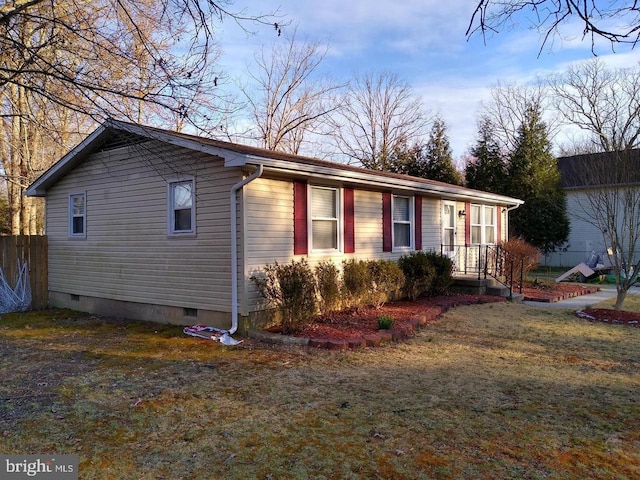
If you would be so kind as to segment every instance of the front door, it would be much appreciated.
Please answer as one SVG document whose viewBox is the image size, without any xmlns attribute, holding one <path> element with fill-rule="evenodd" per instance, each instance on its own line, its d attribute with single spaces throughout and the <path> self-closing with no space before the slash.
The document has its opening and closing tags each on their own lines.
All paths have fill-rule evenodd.
<svg viewBox="0 0 640 480">
<path fill-rule="evenodd" d="M 442 201 L 442 235 L 443 253 L 453 260 L 455 257 L 456 229 L 456 206 L 455 202 L 447 201 Z"/>
</svg>

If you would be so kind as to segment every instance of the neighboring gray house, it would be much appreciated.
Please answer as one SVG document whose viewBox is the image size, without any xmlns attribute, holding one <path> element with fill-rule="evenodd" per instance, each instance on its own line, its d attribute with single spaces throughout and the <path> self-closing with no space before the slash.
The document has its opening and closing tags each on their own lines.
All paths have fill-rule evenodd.
<svg viewBox="0 0 640 480">
<path fill-rule="evenodd" d="M 441 250 L 441 245 L 494 243 L 507 238 L 508 210 L 521 204 L 521 200 L 428 180 L 371 170 L 110 120 L 104 123 L 28 188 L 27 195 L 46 197 L 46 229 L 49 247 L 49 296 L 51 305 L 98 313 L 181 324 L 204 323 L 223 328 L 250 317 L 263 303 L 248 277 L 269 263 L 305 258 L 312 266 L 325 259 L 340 264 L 343 259 L 395 258 L 418 249 Z"/>
<path fill-rule="evenodd" d="M 546 265 L 568 267 L 587 261 L 593 252 L 601 254 L 611 247 L 603 236 L 603 230 L 607 230 L 606 225 L 597 225 L 587 220 L 595 218 L 591 214 L 593 208 L 589 202 L 589 196 L 627 188 L 638 189 L 632 198 L 640 199 L 640 149 L 618 152 L 610 152 L 562 157 L 558 158 L 558 167 L 560 171 L 562 185 L 567 197 L 567 212 L 570 223 L 570 236 L 563 250 L 549 255 L 545 258 Z M 630 211 L 623 205 L 613 205 L 612 214 L 620 217 L 616 220 L 621 222 L 624 210 Z"/>
</svg>

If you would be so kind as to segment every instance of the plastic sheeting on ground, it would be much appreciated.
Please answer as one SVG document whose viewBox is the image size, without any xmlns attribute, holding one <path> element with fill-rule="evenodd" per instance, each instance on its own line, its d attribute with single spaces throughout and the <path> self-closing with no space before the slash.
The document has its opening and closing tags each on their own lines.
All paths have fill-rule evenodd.
<svg viewBox="0 0 640 480">
<path fill-rule="evenodd" d="M 14 287 L 11 286 L 6 278 L 1 268 L 0 270 L 0 314 L 27 310 L 31 307 L 32 298 L 28 267 L 27 263 L 18 261 L 17 268 L 18 273 L 16 282 Z"/>
</svg>

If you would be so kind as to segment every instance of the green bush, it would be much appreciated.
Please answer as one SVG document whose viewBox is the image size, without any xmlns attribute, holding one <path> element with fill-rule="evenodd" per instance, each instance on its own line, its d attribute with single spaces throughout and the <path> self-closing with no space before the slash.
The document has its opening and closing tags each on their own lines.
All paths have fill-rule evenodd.
<svg viewBox="0 0 640 480">
<path fill-rule="evenodd" d="M 403 272 L 405 277 L 405 291 L 407 296 L 410 300 L 414 300 L 432 290 L 436 274 L 436 270 L 430 257 L 424 252 L 415 252 L 403 256 L 399 259 L 398 264 Z"/>
<path fill-rule="evenodd" d="M 381 315 L 378 319 L 378 329 L 381 330 L 387 330 L 391 329 L 394 323 L 394 319 L 390 316 L 386 315 Z"/>
<path fill-rule="evenodd" d="M 332 261 L 326 261 L 318 264 L 315 269 L 315 274 L 318 291 L 320 314 L 326 315 L 339 309 L 341 301 L 341 296 L 340 273 L 338 268 Z"/>
<path fill-rule="evenodd" d="M 343 296 L 348 307 L 357 307 L 366 303 L 372 283 L 371 272 L 366 261 L 352 259 L 343 261 Z"/>
<path fill-rule="evenodd" d="M 395 299 L 399 291 L 401 291 L 404 284 L 405 278 L 402 270 L 396 262 L 391 260 L 371 260 L 366 263 L 371 275 L 371 284 L 369 289 L 368 302 L 378 309 L 387 301 Z"/>
<path fill-rule="evenodd" d="M 445 293 L 453 281 L 453 263 L 450 259 L 435 252 L 424 252 L 420 251 L 405 255 L 400 258 L 398 263 L 405 276 L 405 291 L 408 298 L 414 300 L 423 295 L 440 295 Z"/>
<path fill-rule="evenodd" d="M 316 285 L 315 278 L 312 271 L 305 259 L 298 262 L 292 260 L 290 264 L 280 264 L 276 262 L 265 266 L 263 275 L 250 277 L 260 294 L 278 311 L 283 333 L 293 333 L 309 322 L 315 317 L 317 308 Z"/>
<path fill-rule="evenodd" d="M 445 294 L 450 285 L 453 283 L 453 263 L 451 259 L 434 252 L 426 252 L 426 255 L 430 260 L 435 269 L 435 277 L 433 281 L 432 286 L 428 294 L 433 295 L 440 295 Z"/>
</svg>

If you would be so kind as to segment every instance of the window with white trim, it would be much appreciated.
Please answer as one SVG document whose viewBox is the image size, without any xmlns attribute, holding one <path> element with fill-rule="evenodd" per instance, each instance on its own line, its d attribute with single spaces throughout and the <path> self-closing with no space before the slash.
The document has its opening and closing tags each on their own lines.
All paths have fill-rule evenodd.
<svg viewBox="0 0 640 480">
<path fill-rule="evenodd" d="M 336 188 L 313 186 L 309 189 L 310 193 L 310 220 L 311 224 L 310 233 L 312 250 L 316 251 L 323 250 L 338 250 L 340 245 L 339 238 L 339 234 L 340 230 L 339 225 L 340 221 L 339 206 L 340 202 L 339 189 Z"/>
<path fill-rule="evenodd" d="M 495 243 L 496 235 L 496 220 L 495 215 L 496 209 L 494 206 L 480 205 L 471 204 L 471 217 L 470 221 L 471 235 L 471 244 L 491 244 Z"/>
<path fill-rule="evenodd" d="M 392 195 L 392 202 L 393 228 L 393 249 L 400 249 L 405 248 L 409 249 L 412 248 L 413 214 L 413 203 L 411 197 L 400 196 Z"/>
<path fill-rule="evenodd" d="M 85 238 L 86 236 L 86 193 L 78 193 L 69 195 L 69 236 Z"/>
<path fill-rule="evenodd" d="M 170 235 L 195 234 L 195 191 L 193 179 L 169 182 L 168 186 L 169 190 L 169 231 Z"/>
<path fill-rule="evenodd" d="M 488 244 L 494 244 L 496 241 L 496 226 L 495 213 L 496 207 L 484 206 L 484 234 L 483 243 Z"/>
</svg>

